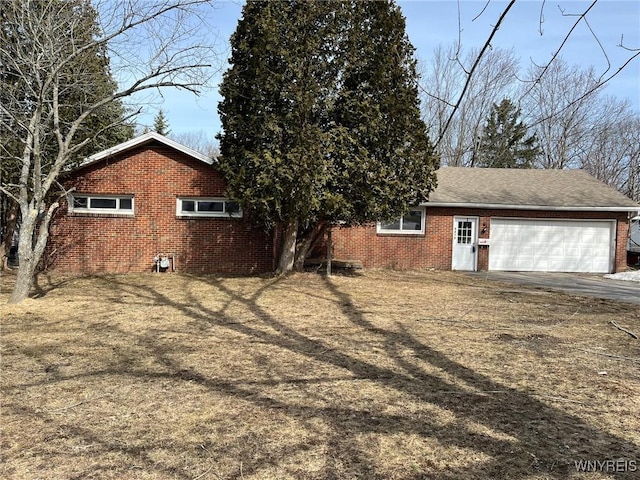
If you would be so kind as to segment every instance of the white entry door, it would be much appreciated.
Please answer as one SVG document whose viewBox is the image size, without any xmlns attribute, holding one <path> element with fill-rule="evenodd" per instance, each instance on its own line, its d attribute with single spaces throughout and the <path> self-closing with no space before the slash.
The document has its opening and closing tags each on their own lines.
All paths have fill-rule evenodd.
<svg viewBox="0 0 640 480">
<path fill-rule="evenodd" d="M 453 243 L 452 256 L 452 270 L 476 271 L 477 267 L 477 231 L 478 217 L 454 217 Z"/>
</svg>

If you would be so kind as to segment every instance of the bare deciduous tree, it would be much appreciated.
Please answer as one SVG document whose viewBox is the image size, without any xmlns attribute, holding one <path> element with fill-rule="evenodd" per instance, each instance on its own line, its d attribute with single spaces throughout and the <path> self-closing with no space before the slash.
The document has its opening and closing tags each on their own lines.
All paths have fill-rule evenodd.
<svg viewBox="0 0 640 480">
<path fill-rule="evenodd" d="M 211 158 L 216 158 L 219 154 L 219 147 L 217 142 L 209 136 L 205 130 L 195 130 L 179 133 L 173 133 L 168 135 L 174 140 L 182 144 L 208 156 Z"/>
<path fill-rule="evenodd" d="M 599 83 L 593 68 L 582 69 L 576 66 L 571 66 L 559 57 L 547 68 L 544 76 L 540 76 L 539 67 L 530 67 L 529 78 L 537 81 L 531 85 L 524 84 L 523 103 L 526 107 L 527 120 L 537 135 L 544 153 L 536 167 L 541 168 L 583 168 L 599 179 L 633 198 L 634 187 L 637 183 L 637 168 L 640 142 L 636 131 L 640 118 L 627 101 L 604 94 L 604 90 L 592 88 Z"/>
<path fill-rule="evenodd" d="M 594 122 L 594 99 L 597 95 L 597 90 L 585 95 L 597 81 L 593 68 L 583 69 L 577 66 L 570 66 L 563 60 L 558 57 L 551 66 L 545 67 L 531 66 L 527 75 L 528 81 L 523 84 L 522 102 L 524 106 L 523 110 L 530 126 L 535 130 L 543 152 L 536 167 L 549 169 L 580 168 L 580 156 L 590 124 Z M 542 68 L 546 72 L 541 75 Z"/>
<path fill-rule="evenodd" d="M 629 110 L 617 110 L 607 121 L 593 127 L 590 132 L 589 142 L 585 144 L 581 159 L 581 167 L 599 179 L 635 200 L 640 200 L 640 118 L 631 114 Z M 620 102 L 615 99 L 610 99 L 615 104 Z"/>
<path fill-rule="evenodd" d="M 594 0 L 578 11 L 559 10 L 560 15 L 576 19 L 567 32 L 562 32 L 557 47 L 550 55 L 548 61 L 540 65 L 532 65 L 524 90 L 515 102 L 526 111 L 526 107 L 519 101 L 538 101 L 551 91 L 555 97 L 544 104 L 545 113 L 537 112 L 536 118 L 549 120 L 545 125 L 549 130 L 543 135 L 539 135 L 544 150 L 548 152 L 546 160 L 540 166 L 548 168 L 562 168 L 580 166 L 578 143 L 583 132 L 581 115 L 585 114 L 584 105 L 591 104 L 595 94 L 624 69 L 640 58 L 640 48 L 626 46 L 622 39 L 617 47 L 629 53 L 618 66 L 611 64 L 607 47 L 603 45 L 589 20 L 590 16 L 598 14 L 594 8 L 598 0 Z M 507 3 L 502 11 L 491 23 L 493 27 L 483 47 L 463 62 L 461 58 L 463 25 L 459 25 L 459 38 L 456 46 L 447 53 L 448 60 L 444 60 L 441 48 L 436 53 L 435 58 L 427 75 L 423 75 L 422 88 L 426 94 L 425 107 L 427 121 L 432 136 L 437 139 L 435 145 L 442 155 L 444 164 L 471 166 L 473 162 L 469 160 L 470 148 L 478 138 L 474 120 L 478 115 L 469 112 L 477 108 L 473 103 L 479 92 L 486 92 L 487 84 L 481 81 L 482 65 L 492 63 L 486 60 L 493 54 L 492 42 L 502 23 L 509 21 L 509 13 L 516 2 L 512 1 Z M 579 26 L 585 26 L 591 34 L 599 55 L 604 59 L 607 66 L 605 70 L 597 73 L 593 70 L 582 71 L 576 68 L 581 78 L 571 78 L 561 57 L 563 49 Z M 540 1 L 539 34 L 544 35 L 543 26 L 546 2 Z M 519 81 L 515 74 L 517 67 L 512 78 L 503 77 L 507 86 Z M 490 99 L 488 105 L 510 95 L 503 93 Z M 486 15 L 487 2 L 473 21 Z M 567 74 L 562 81 L 559 76 Z M 553 89 L 548 91 L 549 85 L 553 85 Z M 454 68 L 456 62 L 460 68 Z"/>
<path fill-rule="evenodd" d="M 19 205 L 21 220 L 18 254 L 20 259 L 15 288 L 9 302 L 19 302 L 28 296 L 35 272 L 45 250 L 51 218 L 59 205 L 58 200 L 66 193 L 58 181 L 76 154 L 100 131 L 81 135 L 82 127 L 92 113 L 105 106 L 138 93 L 156 91 L 161 88 L 181 88 L 197 93 L 213 74 L 210 63 L 217 57 L 208 38 L 210 31 L 203 21 L 208 16 L 202 9 L 211 2 L 203 0 L 134 0 L 85 2 L 21 0 L 4 0 L 2 7 L 2 28 L 0 32 L 0 65 L 4 70 L 14 72 L 14 82 L 3 84 L 3 101 L 0 107 L 0 126 L 20 143 L 19 154 L 7 160 L 18 165 L 20 173 L 15 183 L 2 183 L 1 191 Z M 63 119 L 61 112 L 65 106 L 61 101 L 65 92 L 72 90 L 77 93 L 94 87 L 90 80 L 83 76 L 83 63 L 89 53 L 105 56 L 105 69 L 110 69 L 119 85 L 102 95 L 75 96 L 92 100 L 79 104 L 77 116 Z M 86 13 L 90 9 L 96 13 L 88 23 Z"/>
<path fill-rule="evenodd" d="M 494 103 L 510 96 L 515 86 L 518 67 L 518 60 L 513 51 L 498 49 L 491 50 L 484 55 L 475 70 L 474 81 L 469 84 L 467 91 L 458 105 L 455 116 L 449 119 L 466 81 L 468 67 L 478 56 L 478 50 L 471 51 L 461 59 L 456 44 L 445 48 L 441 46 L 437 48 L 430 63 L 423 66 L 422 84 L 423 114 L 432 137 L 441 139 L 438 148 L 443 164 L 450 166 L 473 166 L 473 154 L 478 140 L 482 133 L 482 127 L 491 110 Z"/>
</svg>

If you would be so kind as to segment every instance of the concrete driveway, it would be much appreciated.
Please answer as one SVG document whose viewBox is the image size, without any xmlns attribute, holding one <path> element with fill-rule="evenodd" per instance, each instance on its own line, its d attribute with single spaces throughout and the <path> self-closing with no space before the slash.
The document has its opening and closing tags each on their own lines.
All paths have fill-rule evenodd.
<svg viewBox="0 0 640 480">
<path fill-rule="evenodd" d="M 604 278 L 602 275 L 588 274 L 556 273 L 528 272 L 467 272 L 472 276 L 484 279 L 517 284 L 550 290 L 557 290 L 572 294 L 622 301 L 631 303 L 640 304 L 640 282 L 612 280 Z"/>
</svg>

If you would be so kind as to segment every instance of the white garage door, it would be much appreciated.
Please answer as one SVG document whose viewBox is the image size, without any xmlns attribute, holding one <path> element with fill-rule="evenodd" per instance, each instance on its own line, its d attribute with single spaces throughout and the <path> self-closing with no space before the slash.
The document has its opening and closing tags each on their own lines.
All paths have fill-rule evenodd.
<svg viewBox="0 0 640 480">
<path fill-rule="evenodd" d="M 615 221 L 531 219 L 521 219 L 506 218 L 491 220 L 491 241 L 489 249 L 489 270 L 514 271 L 581 272 L 600 273 L 610 273 L 612 266 Z"/>
</svg>

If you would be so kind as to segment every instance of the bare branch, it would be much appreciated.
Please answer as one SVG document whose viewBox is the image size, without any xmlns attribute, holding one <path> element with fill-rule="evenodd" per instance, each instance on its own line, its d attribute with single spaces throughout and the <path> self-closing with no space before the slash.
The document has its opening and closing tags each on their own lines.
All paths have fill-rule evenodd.
<svg viewBox="0 0 640 480">
<path fill-rule="evenodd" d="M 482 16 L 482 15 L 486 10 L 489 5 L 491 0 L 486 0 L 486 2 L 482 9 L 481 10 L 472 20 L 472 22 L 475 21 Z"/>
<path fill-rule="evenodd" d="M 458 40 L 456 45 L 456 49 L 454 59 L 458 59 L 462 43 L 462 37 L 461 39 L 462 34 L 461 15 L 460 0 L 458 0 L 457 3 L 457 10 L 458 32 Z"/>
<path fill-rule="evenodd" d="M 443 130 L 434 145 L 436 149 L 444 137 L 444 133 L 448 128 L 456 112 L 462 101 L 472 79 L 474 72 L 487 49 L 491 47 L 491 42 L 500 27 L 501 23 L 515 3 L 515 0 L 511 0 L 502 13 L 482 49 L 478 55 L 471 69 L 468 74 L 467 79 L 464 85 L 461 93 L 445 125 Z"/>
<path fill-rule="evenodd" d="M 419 89 L 426 95 L 429 97 L 450 107 L 454 107 L 456 106 L 445 99 L 442 98 L 437 96 L 430 93 L 420 85 L 419 84 Z"/>
<path fill-rule="evenodd" d="M 543 30 L 542 26 L 544 22 L 544 8 L 547 0 L 543 0 L 541 5 L 539 19 L 539 26 L 538 30 L 541 36 L 543 35 Z"/>
<path fill-rule="evenodd" d="M 538 115 L 529 126 L 535 127 L 556 117 L 571 113 L 606 85 L 639 56 L 640 50 L 623 46 L 623 36 L 618 46 L 634 53 L 616 71 L 612 72 L 612 63 L 610 57 L 597 33 L 592 26 L 588 17 L 598 0 L 592 0 L 581 13 L 569 13 L 558 7 L 562 16 L 576 18 L 547 62 L 537 66 L 532 58 L 531 63 L 537 67 L 529 79 L 522 79 L 515 73 L 512 80 L 528 84 L 528 87 L 523 88 L 515 102 L 519 105 L 531 99 L 534 91 L 549 73 L 552 66 L 561 60 L 561 53 L 580 24 L 583 23 L 598 46 L 606 63 L 606 67 L 598 76 L 594 75 L 574 89 L 565 89 L 561 101 L 556 101 L 553 109 L 546 111 L 544 115 Z M 440 126 L 435 144 L 439 151 L 451 151 L 450 141 L 459 134 L 460 123 L 468 123 L 467 112 L 462 110 L 464 96 L 471 96 L 471 85 L 477 82 L 477 70 L 482 59 L 490 48 L 493 37 L 512 3 L 505 10 L 469 70 L 464 66 L 469 64 L 460 59 L 460 36 L 456 48 L 454 59 L 466 77 L 455 102 L 450 96 L 441 94 L 440 87 L 431 87 L 429 92 L 422 89 L 425 99 L 438 102 L 440 106 L 448 109 L 446 121 L 435 122 Z M 474 149 L 474 138 L 468 137 L 464 149 L 460 143 L 456 149 L 456 153 L 449 157 L 456 164 L 464 153 Z M 538 33 L 543 34 L 545 0 L 540 7 Z M 571 161 L 570 157 L 563 157 L 562 162 Z M 494 97 L 492 101 L 500 101 L 499 97 Z M 442 145 L 446 137 L 448 145 Z M 462 25 L 457 29 L 462 33 Z M 484 13 L 485 5 L 480 14 Z M 436 111 L 441 115 L 441 110 Z"/>
<path fill-rule="evenodd" d="M 573 32 L 577 27 L 582 20 L 586 18 L 586 16 L 590 10 L 594 7 L 598 0 L 594 0 L 586 10 L 581 14 L 576 15 L 579 17 L 563 39 L 560 45 L 553 54 L 550 60 L 549 60 L 536 79 L 532 81 L 534 84 L 542 78 L 545 74 L 550 66 L 558 57 L 560 53 L 568 41 Z M 558 7 L 563 15 L 565 15 L 559 5 Z M 528 91 L 523 95 L 525 96 L 529 93 Z"/>
<path fill-rule="evenodd" d="M 562 113 L 591 95 L 598 90 L 602 89 L 604 86 L 616 76 L 629 64 L 636 58 L 640 57 L 640 50 L 636 54 L 631 57 L 613 73 L 608 77 L 598 82 L 582 94 L 566 104 L 564 107 L 551 113 L 547 116 L 538 120 L 539 121 L 530 125 L 534 126 L 541 121 L 548 120 Z"/>
<path fill-rule="evenodd" d="M 579 16 L 581 21 L 582 19 L 599 47 L 607 63 L 607 67 L 605 71 L 601 74 L 600 79 L 611 69 L 611 64 L 607 53 L 600 40 L 592 28 L 586 16 L 588 10 L 581 14 L 567 14 L 563 12 L 563 16 Z M 595 5 L 597 0 L 595 0 L 592 6 Z"/>
<path fill-rule="evenodd" d="M 615 327 L 619 330 L 631 336 L 637 340 L 638 338 L 638 336 L 630 330 L 625 329 L 627 328 L 622 327 L 612 320 L 609 323 Z"/>
<path fill-rule="evenodd" d="M 635 52 L 640 51 L 640 48 L 632 48 L 624 46 L 624 36 L 625 35 L 621 34 L 621 38 L 620 42 L 617 46 L 624 49 L 625 50 Z"/>
<path fill-rule="evenodd" d="M 4 193 L 6 195 L 16 202 L 18 202 L 18 196 L 14 195 L 11 191 L 5 188 L 5 186 L 1 185 L 0 186 L 0 192 Z M 12 186 L 9 184 L 4 184 L 4 185 L 8 186 Z"/>
</svg>

